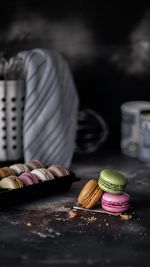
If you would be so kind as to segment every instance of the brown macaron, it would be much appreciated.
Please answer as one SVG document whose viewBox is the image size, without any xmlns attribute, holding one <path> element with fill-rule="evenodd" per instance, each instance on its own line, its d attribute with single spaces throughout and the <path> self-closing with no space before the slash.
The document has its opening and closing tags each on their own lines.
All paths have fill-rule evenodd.
<svg viewBox="0 0 150 267">
<path fill-rule="evenodd" d="M 89 209 L 95 206 L 101 198 L 103 193 L 103 192 L 98 185 L 98 181 L 95 179 L 90 179 L 85 185 L 81 191 L 78 197 L 78 204 L 79 204 L 83 207 Z"/>
<path fill-rule="evenodd" d="M 48 167 L 48 170 L 56 177 L 60 177 L 70 175 L 70 171 L 68 169 L 61 165 L 52 165 Z"/>
<path fill-rule="evenodd" d="M 10 175 L 15 175 L 14 169 L 13 171 L 11 168 L 7 167 L 3 167 L 1 168 L 0 169 L 0 180 L 4 178 L 5 177 L 12 176 Z"/>
<path fill-rule="evenodd" d="M 31 170 L 42 168 L 46 168 L 46 165 L 41 161 L 37 160 L 33 160 L 25 164 L 30 170 Z"/>
</svg>

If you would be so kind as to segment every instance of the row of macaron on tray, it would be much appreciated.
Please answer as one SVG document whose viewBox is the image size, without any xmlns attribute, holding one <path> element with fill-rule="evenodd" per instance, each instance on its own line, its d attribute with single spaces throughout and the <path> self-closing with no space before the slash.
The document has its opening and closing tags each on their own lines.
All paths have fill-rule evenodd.
<svg viewBox="0 0 150 267">
<path fill-rule="evenodd" d="M 18 163 L 20 164 L 14 164 L 8 167 L 1 167 L 0 170 L 0 188 L 7 189 L 17 189 L 26 186 L 36 184 L 40 182 L 56 179 L 60 177 L 66 176 L 70 175 L 70 170 L 61 165 L 52 165 L 48 167 L 42 162 L 38 160 L 33 160 L 29 162 L 24 164 Z"/>
<path fill-rule="evenodd" d="M 80 193 L 79 194 L 77 201 L 79 205 L 80 206 L 86 209 L 90 209 L 96 206 L 100 203 L 103 210 L 113 213 L 122 213 L 128 210 L 130 206 L 130 195 L 124 192 L 127 185 L 128 181 L 125 175 L 119 171 L 114 169 L 105 169 L 101 171 L 98 179 L 92 179 L 87 182 L 83 187 Z"/>
</svg>

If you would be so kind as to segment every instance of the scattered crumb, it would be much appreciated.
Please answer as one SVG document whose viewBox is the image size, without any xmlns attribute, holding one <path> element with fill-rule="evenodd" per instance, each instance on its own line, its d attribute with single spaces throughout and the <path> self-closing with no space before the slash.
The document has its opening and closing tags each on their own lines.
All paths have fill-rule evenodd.
<svg viewBox="0 0 150 267">
<path fill-rule="evenodd" d="M 68 212 L 69 219 L 75 218 L 77 215 L 77 211 L 71 210 Z"/>
<path fill-rule="evenodd" d="M 106 226 L 109 226 L 109 223 L 106 223 Z"/>
<path fill-rule="evenodd" d="M 120 214 L 120 217 L 124 220 L 128 220 L 132 219 L 132 215 L 130 214 Z"/>
<path fill-rule="evenodd" d="M 84 221 L 85 221 L 86 224 L 92 223 L 96 221 L 97 219 L 97 218 L 93 216 L 92 217 L 88 217 L 82 216 L 80 218 Z"/>
<path fill-rule="evenodd" d="M 27 225 L 27 227 L 31 227 L 33 225 L 29 222 L 25 225 Z"/>
<path fill-rule="evenodd" d="M 32 231 L 33 234 L 37 235 L 42 238 L 47 238 L 48 236 L 48 235 L 41 232 Z M 55 237 L 53 236 L 52 236 L 50 237 Z"/>
<path fill-rule="evenodd" d="M 89 218 L 88 217 L 88 222 L 93 222 L 97 220 L 97 218 L 93 216 Z"/>
</svg>

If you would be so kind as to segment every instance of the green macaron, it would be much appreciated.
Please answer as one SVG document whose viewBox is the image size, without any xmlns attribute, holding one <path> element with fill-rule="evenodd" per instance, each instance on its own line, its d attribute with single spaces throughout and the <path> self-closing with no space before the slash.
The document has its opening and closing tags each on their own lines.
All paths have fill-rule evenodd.
<svg viewBox="0 0 150 267">
<path fill-rule="evenodd" d="M 111 169 L 105 169 L 101 171 L 98 182 L 99 187 L 104 191 L 109 193 L 116 194 L 122 194 L 124 191 L 127 184 L 127 178 L 121 173 L 117 170 Z"/>
</svg>

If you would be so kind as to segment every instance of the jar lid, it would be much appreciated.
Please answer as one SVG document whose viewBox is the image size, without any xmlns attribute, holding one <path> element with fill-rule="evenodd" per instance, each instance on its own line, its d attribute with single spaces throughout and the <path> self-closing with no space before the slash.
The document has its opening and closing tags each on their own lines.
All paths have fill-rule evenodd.
<svg viewBox="0 0 150 267">
<path fill-rule="evenodd" d="M 150 102 L 148 101 L 128 101 L 130 102 L 126 102 L 121 105 L 121 110 L 124 111 L 133 113 L 137 113 L 136 112 L 141 110 L 142 109 L 149 109 L 150 111 Z"/>
</svg>

